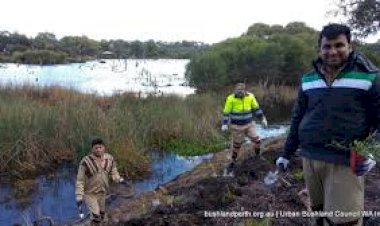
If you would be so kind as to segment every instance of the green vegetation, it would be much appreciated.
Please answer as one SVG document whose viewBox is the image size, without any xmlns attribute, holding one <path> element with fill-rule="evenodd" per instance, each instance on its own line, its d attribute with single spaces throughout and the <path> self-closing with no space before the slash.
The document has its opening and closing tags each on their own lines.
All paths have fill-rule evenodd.
<svg viewBox="0 0 380 226">
<path fill-rule="evenodd" d="M 367 156 L 372 155 L 374 159 L 379 160 L 380 158 L 380 144 L 377 142 L 376 142 L 374 138 L 370 137 L 369 137 L 363 141 L 354 141 L 352 148 L 362 155 L 365 156 Z"/>
<path fill-rule="evenodd" d="M 365 37 L 371 34 L 375 33 L 380 30 L 380 2 L 377 0 L 362 0 L 358 1 L 354 0 L 340 0 L 336 2 L 336 9 L 332 11 L 336 14 L 340 14 L 344 16 L 349 24 L 356 30 L 357 30 L 359 35 Z"/>
<path fill-rule="evenodd" d="M 56 64 L 64 62 L 67 60 L 67 54 L 63 52 L 56 52 L 49 50 L 27 50 L 22 52 L 16 51 L 12 54 L 11 59 L 12 62 L 26 64 Z"/>
<path fill-rule="evenodd" d="M 373 160 L 379 160 L 380 158 L 380 145 L 377 140 L 376 142 L 375 136 L 376 134 L 375 133 L 362 140 L 355 140 L 354 142 L 347 144 L 348 143 L 333 141 L 329 146 L 335 147 L 336 148 L 340 148 L 345 150 L 350 151 L 352 150 L 357 152 L 359 154 L 366 157 L 372 155 Z"/>
<path fill-rule="evenodd" d="M 317 31 L 298 21 L 283 27 L 279 25 L 254 24 L 239 38 L 230 39 L 206 49 L 205 45 L 194 42 L 171 43 L 112 40 L 98 42 L 85 37 L 67 37 L 57 40 L 53 34 L 41 33 L 31 40 L 18 33 L 0 32 L 0 60 L 36 64 L 52 64 L 80 58 L 85 60 L 94 57 L 105 51 L 111 51 L 116 58 L 145 57 L 151 58 L 162 57 L 176 58 L 193 56 L 187 68 L 186 75 L 192 85 L 196 86 L 201 94 L 182 98 L 174 96 L 138 98 L 131 94 L 116 95 L 111 97 L 99 97 L 56 88 L 36 89 L 28 87 L 4 89 L 0 91 L 0 100 L 6 108 L 0 108 L 0 134 L 2 138 L 0 149 L 0 174 L 5 173 L 21 178 L 48 169 L 51 165 L 64 159 L 77 161 L 89 151 L 89 140 L 94 136 L 101 136 L 107 140 L 109 149 L 117 158 L 122 171 L 128 172 L 130 177 L 136 177 L 149 171 L 149 159 L 148 151 L 158 149 L 175 152 L 184 155 L 196 155 L 220 150 L 227 146 L 228 141 L 219 130 L 225 96 L 232 91 L 234 82 L 245 80 L 249 91 L 253 92 L 270 122 L 287 120 L 297 92 L 294 86 L 298 81 L 299 75 L 309 70 L 311 60 L 316 57 Z M 374 53 L 380 49 L 379 44 L 366 44 L 355 43 L 357 47 L 371 58 L 376 64 L 380 64 L 380 57 Z"/>
<path fill-rule="evenodd" d="M 293 86 L 298 84 L 299 77 L 303 74 L 311 70 L 311 61 L 317 57 L 317 44 L 318 32 L 311 28 L 300 22 L 293 22 L 283 27 L 279 25 L 270 26 L 262 23 L 253 24 L 241 37 L 229 39 L 223 42 L 214 45 L 203 52 L 194 56 L 187 67 L 186 75 L 192 85 L 198 88 L 201 93 L 210 90 L 221 90 L 226 86 L 233 84 L 239 81 L 245 81 L 251 84 L 276 84 L 289 85 Z M 355 48 L 363 52 L 376 64 L 380 66 L 380 57 L 377 53 L 380 47 L 380 43 L 372 44 L 366 44 L 358 42 L 354 42 Z"/>
<path fill-rule="evenodd" d="M 219 138 L 221 139 L 217 140 L 213 143 L 204 143 L 197 141 L 190 143 L 186 141 L 180 140 L 182 139 L 173 140 L 169 141 L 165 146 L 166 146 L 168 150 L 175 150 L 176 153 L 182 156 L 191 156 L 202 155 L 208 153 L 212 153 L 220 151 L 225 149 L 229 147 L 229 143 L 227 139 Z"/>
<path fill-rule="evenodd" d="M 109 151 L 117 157 L 122 172 L 127 171 L 130 177 L 136 177 L 146 172 L 149 168 L 149 159 L 148 151 L 155 149 L 168 149 L 175 139 L 181 139 L 185 143 L 193 143 L 212 144 L 216 140 L 220 139 L 217 126 L 220 118 L 217 118 L 216 112 L 220 104 L 215 101 L 211 95 L 194 96 L 184 99 L 175 96 L 161 97 L 149 97 L 143 100 L 128 94 L 110 97 L 98 97 L 55 88 L 41 89 L 36 90 L 28 87 L 20 89 L 8 89 L 0 91 L 0 99 L 4 107 L 0 109 L 0 132 L 1 140 L 0 153 L 1 173 L 11 174 L 16 177 L 25 178 L 47 169 L 60 160 L 64 159 L 77 161 L 89 152 L 89 140 L 95 136 L 102 136 L 107 142 Z M 174 150 L 179 147 L 171 146 Z"/>
<path fill-rule="evenodd" d="M 76 162 L 89 152 L 91 138 L 98 136 L 102 137 L 107 141 L 108 149 L 117 159 L 122 172 L 128 172 L 128 176 L 134 178 L 149 172 L 149 151 L 158 150 L 173 151 L 182 155 L 197 155 L 221 150 L 228 145 L 228 138 L 224 137 L 219 131 L 221 123 L 222 112 L 225 96 L 210 93 L 190 96 L 183 98 L 175 96 L 150 96 L 143 99 L 130 94 L 117 95 L 110 97 L 102 97 L 79 93 L 54 87 L 41 89 L 23 87 L 21 88 L 9 88 L 0 90 L 0 100 L 5 107 L 0 108 L 0 174 L 6 174 L 20 178 L 28 178 L 50 168 L 62 160 L 67 160 Z M 272 96 L 272 90 L 289 92 L 290 88 L 269 86 L 261 88 L 257 93 L 258 101 L 267 100 L 269 104 L 287 100 L 284 97 L 295 98 L 285 93 Z M 285 105 L 270 106 L 268 103 L 266 113 L 270 120 L 274 120 L 274 112 L 285 112 L 278 108 Z"/>
<path fill-rule="evenodd" d="M 58 40 L 53 33 L 42 32 L 33 38 L 29 38 L 24 35 L 16 33 L 11 33 L 7 31 L 0 31 L 0 62 L 10 62 L 32 64 L 52 64 L 76 62 L 81 62 L 92 59 L 101 58 L 116 58 L 120 59 L 133 58 L 145 58 L 156 59 L 160 58 L 183 59 L 188 59 L 195 54 L 200 52 L 209 46 L 200 42 L 189 41 L 175 42 L 171 43 L 151 40 L 144 42 L 137 41 L 111 40 L 103 40 L 99 41 L 93 40 L 85 36 L 66 36 Z"/>
<path fill-rule="evenodd" d="M 302 181 L 304 178 L 303 174 L 303 170 L 301 169 L 297 169 L 292 173 L 294 178 L 294 179 L 298 181 Z"/>
</svg>

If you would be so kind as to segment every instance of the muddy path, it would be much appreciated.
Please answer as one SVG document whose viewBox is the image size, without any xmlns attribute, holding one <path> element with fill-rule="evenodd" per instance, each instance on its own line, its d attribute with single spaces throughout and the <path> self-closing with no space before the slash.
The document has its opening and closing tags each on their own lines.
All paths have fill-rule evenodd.
<svg viewBox="0 0 380 226">
<path fill-rule="evenodd" d="M 312 225 L 312 218 L 298 217 L 293 216 L 294 212 L 299 212 L 310 210 L 307 196 L 301 192 L 304 188 L 304 182 L 302 177 L 301 158 L 295 157 L 292 161 L 291 168 L 286 172 L 282 173 L 279 181 L 272 186 L 265 185 L 263 179 L 269 170 L 274 170 L 274 162 L 282 147 L 285 138 L 279 138 L 267 140 L 261 157 L 251 155 L 247 150 L 243 150 L 238 159 L 234 177 L 223 176 L 223 172 L 230 161 L 230 153 L 226 151 L 215 154 L 212 159 L 203 163 L 192 171 L 179 176 L 174 180 L 158 188 L 154 192 L 145 193 L 136 198 L 127 198 L 117 197 L 110 205 L 110 225 L 178 225 L 182 226 L 189 225 Z M 380 169 L 378 165 L 367 177 L 365 209 L 379 211 L 380 207 Z M 230 214 L 237 210 L 240 214 L 249 212 L 251 217 L 210 217 L 216 213 L 211 211 L 224 211 Z M 368 225 L 380 225 L 379 221 Z M 270 216 L 264 214 L 274 214 Z"/>
</svg>

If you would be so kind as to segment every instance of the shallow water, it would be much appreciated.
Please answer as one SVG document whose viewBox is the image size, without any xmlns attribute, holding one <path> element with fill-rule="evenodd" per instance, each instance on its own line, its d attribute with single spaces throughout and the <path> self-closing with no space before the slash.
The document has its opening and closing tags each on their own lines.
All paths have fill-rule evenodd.
<svg viewBox="0 0 380 226">
<path fill-rule="evenodd" d="M 18 200 L 14 198 L 10 185 L 0 181 L 0 226 L 5 226 L 12 225 L 17 223 L 22 224 L 26 222 L 33 222 L 39 216 L 49 216 L 53 218 L 55 223 L 59 225 L 70 222 L 78 219 L 78 214 L 75 199 L 74 189 L 75 183 L 76 169 L 70 164 L 62 164 L 53 175 L 44 175 L 39 177 L 36 182 L 35 192 L 26 200 Z M 203 161 L 212 157 L 212 154 L 202 156 L 184 157 L 168 152 L 161 154 L 155 152 L 152 155 L 152 174 L 147 178 L 141 180 L 133 181 L 133 185 L 137 194 L 155 189 L 159 185 L 166 183 L 182 173 L 192 169 Z M 278 135 L 286 132 L 287 127 L 283 126 L 275 126 L 264 130 L 258 125 L 258 132 L 263 137 L 269 137 Z"/>
<path fill-rule="evenodd" d="M 9 64 L 0 64 L 0 87 L 28 85 L 40 87 L 59 86 L 80 91 L 86 93 L 95 93 L 101 95 L 110 95 L 122 92 L 140 92 L 143 94 L 150 93 L 169 94 L 186 95 L 194 93 L 195 89 L 188 86 L 185 77 L 185 68 L 189 61 L 185 59 L 159 59 L 155 60 L 149 59 L 130 59 L 126 60 L 122 59 L 117 59 L 113 60 L 105 60 L 105 64 L 98 61 L 92 61 L 84 63 L 79 63 L 60 65 L 48 65 L 46 66 Z"/>
</svg>

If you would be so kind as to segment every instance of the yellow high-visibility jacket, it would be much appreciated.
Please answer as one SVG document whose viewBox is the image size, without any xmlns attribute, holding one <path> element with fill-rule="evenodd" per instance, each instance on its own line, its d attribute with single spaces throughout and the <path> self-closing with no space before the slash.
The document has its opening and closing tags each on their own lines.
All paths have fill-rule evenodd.
<svg viewBox="0 0 380 226">
<path fill-rule="evenodd" d="M 247 93 L 241 98 L 235 97 L 235 94 L 231 94 L 227 97 L 223 113 L 223 124 L 228 124 L 229 119 L 232 124 L 241 125 L 245 125 L 252 122 L 253 118 L 253 113 L 260 118 L 263 114 L 255 97 L 252 93 Z"/>
</svg>

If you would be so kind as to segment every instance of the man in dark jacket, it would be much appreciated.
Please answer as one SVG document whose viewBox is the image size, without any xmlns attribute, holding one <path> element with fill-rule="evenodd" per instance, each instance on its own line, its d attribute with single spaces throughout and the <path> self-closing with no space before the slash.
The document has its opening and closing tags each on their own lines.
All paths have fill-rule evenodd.
<svg viewBox="0 0 380 226">
<path fill-rule="evenodd" d="M 352 50 L 350 29 L 346 26 L 338 24 L 329 24 L 323 28 L 319 36 L 319 57 L 313 64 L 314 70 L 302 76 L 297 99 L 293 111 L 290 131 L 285 144 L 283 155 L 276 160 L 277 167 L 287 167 L 289 160 L 296 150 L 300 148 L 299 154 L 303 159 L 303 169 L 305 180 L 309 193 L 313 211 L 320 211 L 333 212 L 333 216 L 317 218 L 317 225 L 323 225 L 324 221 L 328 225 L 362 225 L 362 217 L 360 213 L 364 208 L 364 180 L 362 176 L 372 169 L 376 162 L 368 156 L 362 156 L 349 149 L 355 140 L 363 140 L 380 129 L 380 71 L 367 59 L 362 55 Z M 379 140 L 378 134 L 374 139 Z"/>
</svg>

